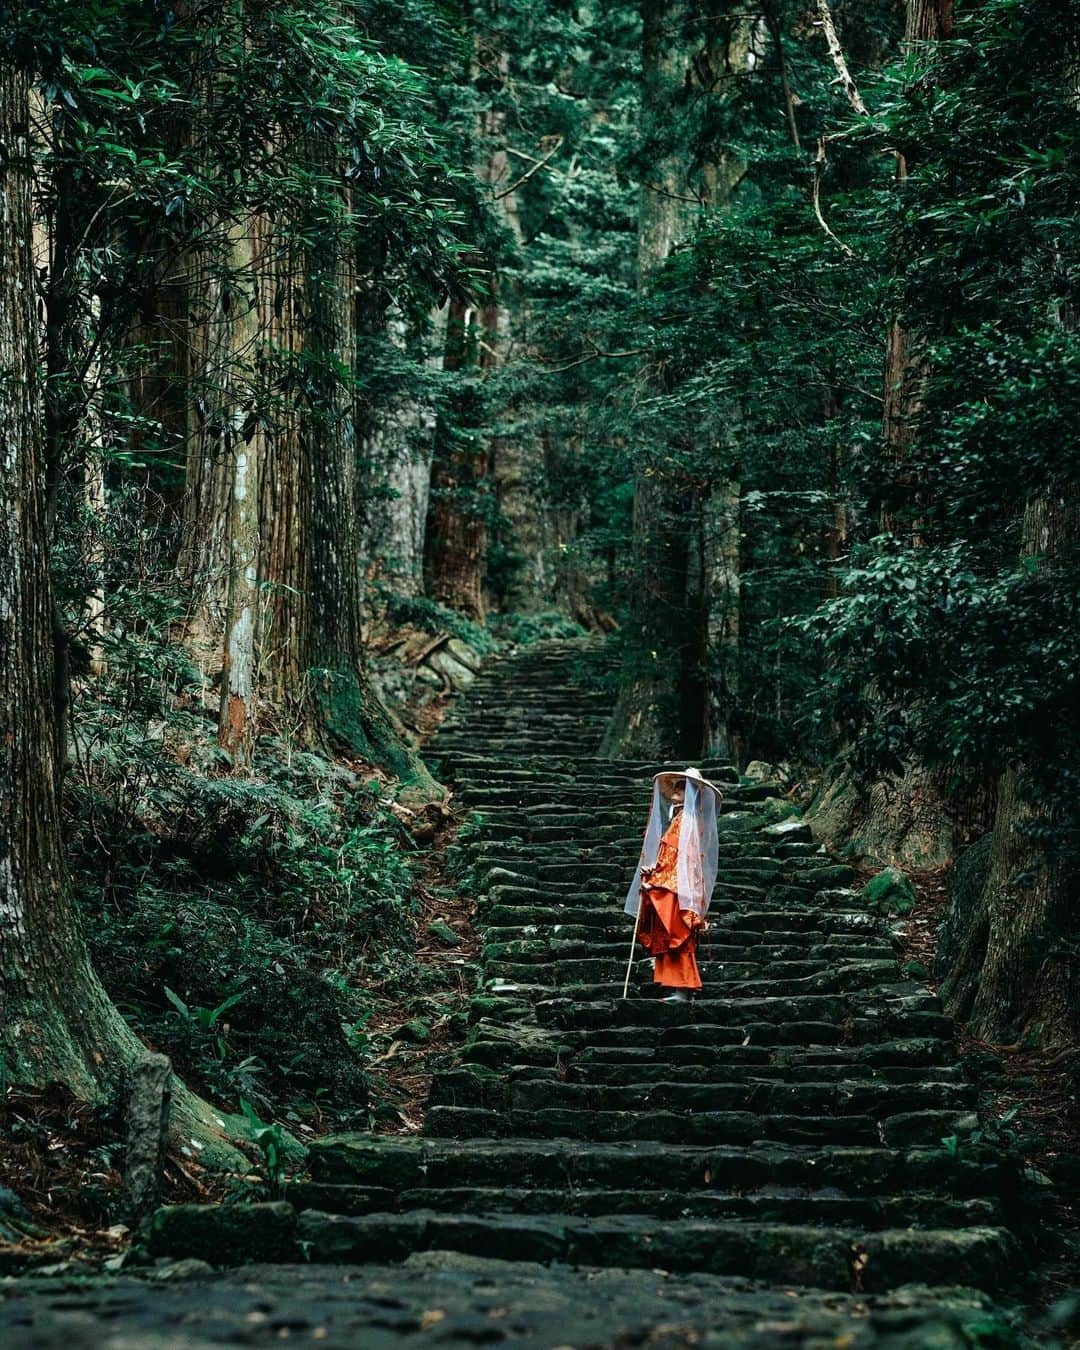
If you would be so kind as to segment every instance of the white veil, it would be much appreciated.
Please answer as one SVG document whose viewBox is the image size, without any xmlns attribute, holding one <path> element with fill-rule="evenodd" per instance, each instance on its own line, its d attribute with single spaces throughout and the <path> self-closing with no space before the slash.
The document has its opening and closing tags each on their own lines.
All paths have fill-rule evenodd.
<svg viewBox="0 0 1080 1350">
<path fill-rule="evenodd" d="M 677 869 L 677 892 L 680 909 L 693 910 L 703 920 L 708 910 L 718 868 L 718 837 L 715 794 L 710 788 L 699 785 L 692 777 L 687 777 L 685 799 L 679 831 Z M 639 862 L 624 905 L 624 911 L 631 916 L 637 915 L 643 872 L 655 864 L 662 836 L 672 817 L 674 805 L 665 799 L 657 779 L 654 783 L 652 802 Z"/>
</svg>

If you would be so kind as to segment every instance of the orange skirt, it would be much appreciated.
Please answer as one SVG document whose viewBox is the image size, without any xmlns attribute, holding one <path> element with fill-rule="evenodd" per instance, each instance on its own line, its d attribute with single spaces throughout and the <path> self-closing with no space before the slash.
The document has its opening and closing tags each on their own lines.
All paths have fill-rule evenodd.
<svg viewBox="0 0 1080 1350">
<path fill-rule="evenodd" d="M 641 914 L 638 935 L 643 946 L 654 958 L 654 982 L 668 987 L 700 990 L 703 984 L 695 955 L 702 922 L 692 910 L 679 910 L 675 893 L 668 889 L 653 887 L 641 888 Z"/>
</svg>

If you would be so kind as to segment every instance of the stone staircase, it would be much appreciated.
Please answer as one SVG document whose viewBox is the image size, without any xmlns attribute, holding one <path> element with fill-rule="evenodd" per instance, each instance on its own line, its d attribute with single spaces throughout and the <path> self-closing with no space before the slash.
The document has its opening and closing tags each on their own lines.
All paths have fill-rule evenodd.
<svg viewBox="0 0 1080 1350">
<path fill-rule="evenodd" d="M 704 992 L 690 1005 L 660 1002 L 646 958 L 635 956 L 629 999 L 620 999 L 631 930 L 621 906 L 641 841 L 654 771 L 664 766 L 595 756 L 612 699 L 587 679 L 605 660 L 603 648 L 587 641 L 537 644 L 488 666 L 428 749 L 438 771 L 474 813 L 467 844 L 482 936 L 482 986 L 472 1005 L 473 1033 L 456 1066 L 436 1075 L 422 1137 L 336 1136 L 310 1146 L 310 1180 L 293 1187 L 279 1214 L 284 1247 L 315 1261 L 398 1261 L 423 1251 L 590 1267 L 697 1272 L 848 1294 L 885 1292 L 916 1282 L 939 1312 L 946 1285 L 994 1291 L 1007 1282 L 1019 1259 L 1006 1219 L 1014 1179 L 990 1150 L 969 1142 L 977 1091 L 955 1059 L 950 1024 L 925 986 L 901 975 L 889 922 L 860 910 L 850 871 L 822 853 L 800 820 L 775 821 L 770 785 L 740 783 L 730 764 L 699 760 L 701 772 L 724 786 L 719 875 L 702 953 Z M 191 1250 L 169 1238 L 167 1221 L 157 1227 L 162 1250 Z"/>
</svg>

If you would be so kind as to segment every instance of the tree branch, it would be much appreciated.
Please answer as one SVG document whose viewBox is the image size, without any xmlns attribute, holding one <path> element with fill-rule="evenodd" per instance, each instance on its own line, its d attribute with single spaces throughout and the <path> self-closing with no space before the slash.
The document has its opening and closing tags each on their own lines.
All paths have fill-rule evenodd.
<svg viewBox="0 0 1080 1350">
<path fill-rule="evenodd" d="M 530 168 L 508 187 L 494 196 L 494 200 L 499 201 L 510 195 L 542 168 L 556 155 L 563 145 L 564 137 L 560 134 L 551 150 L 540 159 L 535 161 Z"/>
<path fill-rule="evenodd" d="M 828 0 L 817 0 L 818 19 L 817 24 L 823 31 L 830 56 L 837 74 L 837 81 L 841 86 L 853 109 L 861 116 L 869 116 L 868 110 L 850 73 L 837 35 Z"/>
<path fill-rule="evenodd" d="M 825 152 L 824 140 L 819 138 L 817 153 L 815 157 L 813 173 L 812 198 L 814 213 L 825 234 L 849 257 L 855 257 L 854 251 L 838 237 L 828 224 L 823 215 L 820 203 L 820 188 L 822 172 L 827 162 Z"/>
<path fill-rule="evenodd" d="M 564 365 L 552 368 L 546 373 L 557 374 L 564 373 L 596 359 L 622 359 L 642 355 L 647 352 L 649 348 L 640 348 L 617 351 L 606 351 L 595 347 L 593 351 L 572 360 Z"/>
</svg>

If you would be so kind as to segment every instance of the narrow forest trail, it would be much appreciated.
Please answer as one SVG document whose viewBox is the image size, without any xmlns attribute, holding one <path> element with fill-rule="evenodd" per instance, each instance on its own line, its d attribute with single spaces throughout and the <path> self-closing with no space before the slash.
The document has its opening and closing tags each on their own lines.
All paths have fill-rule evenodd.
<svg viewBox="0 0 1080 1350">
<path fill-rule="evenodd" d="M 740 784 L 731 765 L 704 761 L 702 771 L 725 786 L 720 869 L 703 958 L 704 994 L 688 1006 L 659 1002 L 646 960 L 636 960 L 630 1000 L 619 998 L 631 932 L 621 904 L 640 843 L 655 764 L 596 758 L 610 699 L 583 677 L 605 654 L 594 643 L 544 643 L 492 664 L 440 730 L 430 752 L 437 768 L 476 815 L 468 835 L 483 943 L 482 989 L 473 1002 L 474 1033 L 456 1065 L 436 1075 L 421 1137 L 332 1136 L 310 1147 L 311 1180 L 289 1188 L 289 1204 L 162 1210 L 154 1228 L 157 1253 L 223 1263 L 309 1261 L 310 1267 L 264 1266 L 219 1276 L 200 1298 L 220 1344 L 254 1307 L 267 1330 L 320 1328 L 326 1344 L 434 1339 L 444 1344 L 498 1341 L 542 1345 L 633 1343 L 706 1344 L 728 1347 L 815 1344 L 968 1347 L 971 1327 L 996 1325 L 991 1299 L 1018 1273 L 1019 1249 L 1004 1220 L 1011 1178 L 989 1151 L 943 1143 L 968 1129 L 976 1095 L 955 1058 L 951 1026 L 926 988 L 902 976 L 888 922 L 859 910 L 849 870 L 830 861 L 798 820 L 769 826 L 755 805 L 776 789 Z M 173 1334 L 200 1321 L 179 1287 L 155 1295 Z"/>
</svg>

